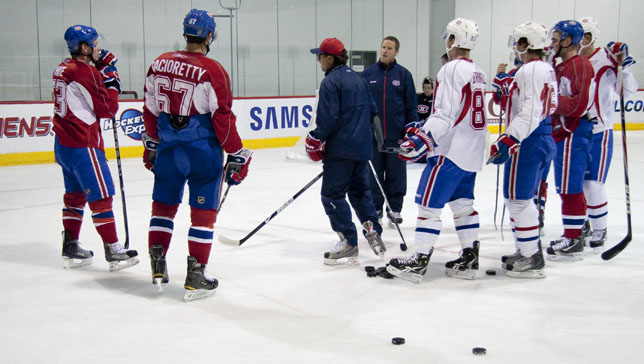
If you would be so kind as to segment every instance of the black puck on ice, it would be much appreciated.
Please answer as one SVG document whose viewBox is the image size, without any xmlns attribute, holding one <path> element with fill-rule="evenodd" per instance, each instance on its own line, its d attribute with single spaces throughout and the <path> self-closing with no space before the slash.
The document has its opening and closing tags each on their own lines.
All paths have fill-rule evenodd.
<svg viewBox="0 0 644 364">
<path fill-rule="evenodd" d="M 365 266 L 364 269 L 367 273 L 374 271 L 375 271 L 375 267 L 371 266 Z"/>
<path fill-rule="evenodd" d="M 475 355 L 485 355 L 486 353 L 486 349 L 482 347 L 475 347 L 472 349 L 472 353 Z"/>
<path fill-rule="evenodd" d="M 392 338 L 392 344 L 397 345 L 401 345 L 405 343 L 405 338 L 401 337 L 396 337 Z"/>
<path fill-rule="evenodd" d="M 486 275 L 496 275 L 496 270 L 494 269 L 490 269 L 486 270 Z"/>
<path fill-rule="evenodd" d="M 369 271 L 367 271 L 367 276 L 370 277 L 378 277 L 379 275 L 379 273 L 377 271 L 373 270 Z"/>
</svg>

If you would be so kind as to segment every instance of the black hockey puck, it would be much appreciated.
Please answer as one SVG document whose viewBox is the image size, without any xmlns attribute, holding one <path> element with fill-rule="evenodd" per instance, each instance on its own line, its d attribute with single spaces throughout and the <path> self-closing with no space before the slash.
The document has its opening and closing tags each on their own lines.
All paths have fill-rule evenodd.
<svg viewBox="0 0 644 364">
<path fill-rule="evenodd" d="M 369 271 L 367 271 L 367 276 L 370 277 L 378 277 L 379 275 L 379 273 L 377 271 L 373 270 Z"/>
<path fill-rule="evenodd" d="M 374 271 L 375 271 L 375 267 L 373 266 L 365 266 L 364 269 L 367 273 Z"/>
<path fill-rule="evenodd" d="M 486 270 L 486 275 L 496 275 L 496 270 L 494 269 L 490 269 Z"/>
<path fill-rule="evenodd" d="M 405 343 L 405 338 L 401 337 L 396 337 L 392 338 L 392 344 L 397 345 L 401 345 Z"/>
<path fill-rule="evenodd" d="M 472 353 L 475 355 L 485 355 L 486 353 L 486 349 L 482 347 L 475 347 L 472 349 Z"/>
<path fill-rule="evenodd" d="M 376 271 L 377 274 L 386 279 L 393 279 L 394 277 L 393 275 L 389 273 L 386 269 L 386 267 L 379 267 Z"/>
</svg>

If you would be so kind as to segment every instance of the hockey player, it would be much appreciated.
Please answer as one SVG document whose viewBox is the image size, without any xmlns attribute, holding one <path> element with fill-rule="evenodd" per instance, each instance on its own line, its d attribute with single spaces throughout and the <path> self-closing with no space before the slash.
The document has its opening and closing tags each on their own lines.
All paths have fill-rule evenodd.
<svg viewBox="0 0 644 364">
<path fill-rule="evenodd" d="M 405 151 L 399 155 L 404 161 L 417 159 L 429 151 L 434 150 L 434 154 L 428 156 L 427 165 L 422 173 L 415 199 L 419 207 L 415 236 L 415 254 L 407 258 L 393 258 L 387 268 L 387 272 L 418 284 L 425 273 L 436 241 L 441 231 L 442 222 L 440 218 L 443 207 L 448 203 L 453 213 L 455 226 L 462 248 L 460 258 L 446 263 L 446 275 L 459 278 L 474 279 L 478 264 L 479 243 L 477 239 L 479 227 L 478 213 L 473 207 L 476 172 L 481 171 L 485 146 L 485 133 L 486 127 L 484 95 L 486 87 L 486 77 L 483 71 L 469 59 L 470 51 L 476 44 L 478 35 L 478 23 L 457 17 L 447 25 L 444 36 L 450 61 L 441 68 L 437 76 L 434 103 L 434 111 L 422 128 L 409 128 L 405 141 L 400 145 Z"/>
<path fill-rule="evenodd" d="M 580 23 L 574 20 L 565 20 L 557 23 L 552 29 L 552 51 L 555 58 L 561 57 L 562 62 L 555 67 L 559 90 L 558 106 L 552 118 L 553 136 L 557 149 L 554 162 L 556 189 L 562 200 L 562 215 L 564 234 L 560 239 L 553 241 L 547 249 L 548 257 L 554 260 L 583 260 L 583 239 L 581 233 L 586 214 L 586 202 L 583 192 L 584 172 L 589 161 L 592 139 L 592 131 L 593 125 L 587 113 L 591 106 L 595 88 L 593 67 L 587 59 L 580 57 L 578 53 L 584 32 Z"/>
<path fill-rule="evenodd" d="M 526 22 L 515 28 L 512 33 L 513 49 L 523 64 L 516 72 L 510 87 L 505 131 L 491 146 L 489 163 L 504 164 L 504 191 L 505 205 L 509 212 L 517 249 L 514 254 L 502 257 L 502 266 L 509 277 L 526 278 L 544 278 L 544 262 L 539 239 L 539 223 L 538 212 L 531 201 L 538 189 L 544 169 L 547 169 L 555 154 L 555 145 L 551 135 L 552 131 L 550 115 L 554 112 L 557 106 L 557 82 L 554 70 L 551 65 L 541 60 L 548 41 L 548 31 L 543 25 L 532 22 Z"/>
<path fill-rule="evenodd" d="M 401 139 L 404 137 L 406 125 L 413 123 L 417 123 L 418 119 L 415 89 L 411 73 L 394 59 L 399 54 L 400 42 L 395 36 L 386 36 L 381 43 L 379 61 L 365 70 L 361 75 L 367 80 L 370 91 L 378 107 L 379 118 L 382 125 L 385 147 L 398 147 Z M 385 192 L 388 203 L 393 211 L 388 211 L 387 215 L 390 226 L 402 223 L 402 218 L 400 214 L 407 189 L 407 180 L 406 163 L 397 158 L 396 154 L 382 152 L 378 151 L 377 144 L 373 143 L 373 155 L 372 160 L 381 184 Z M 385 200 L 374 177 L 370 174 L 372 195 L 380 218 L 382 217 L 383 205 Z"/>
<path fill-rule="evenodd" d="M 321 194 L 322 204 L 331 224 L 332 229 L 339 235 L 340 239 L 335 248 L 324 254 L 324 263 L 328 265 L 349 264 L 358 264 L 357 231 L 351 217 L 351 211 L 346 200 L 347 195 L 363 227 L 363 233 L 374 253 L 383 259 L 386 249 L 380 237 L 382 229 L 378 221 L 375 207 L 371 196 L 368 177 L 371 173 L 369 163 L 372 153 L 372 133 L 371 118 L 377 114 L 377 108 L 369 93 L 365 80 L 347 66 L 348 55 L 343 43 L 335 38 L 325 38 L 318 48 L 311 49 L 311 53 L 316 55 L 325 76 L 320 85 L 318 106 L 316 113 L 316 128 L 306 136 L 306 150 L 310 159 L 314 161 L 323 160 L 323 174 Z"/>
<path fill-rule="evenodd" d="M 212 295 L 219 281 L 207 275 L 205 268 L 209 259 L 223 177 L 228 184 L 238 185 L 247 175 L 252 153 L 243 147 L 235 125 L 236 118 L 231 110 L 232 96 L 229 76 L 219 62 L 205 56 L 216 34 L 214 18 L 208 11 L 193 9 L 184 18 L 183 25 L 186 47 L 184 51 L 168 52 L 157 57 L 148 70 L 144 90 L 145 101 L 143 114 L 145 127 L 144 142 L 145 150 L 143 159 L 146 167 L 154 172 L 154 183 L 152 213 L 149 229 L 149 247 L 153 282 L 159 286 L 169 281 L 165 259 L 173 232 L 173 221 L 182 198 L 184 187 L 187 181 L 190 192 L 191 224 L 188 234 L 187 274 L 184 285 L 185 293 L 184 299 L 188 301 Z M 226 165 L 223 166 L 223 151 L 228 153 Z"/>
<path fill-rule="evenodd" d="M 615 114 L 613 103 L 619 96 L 617 73 L 617 66 L 621 64 L 623 68 L 624 97 L 628 97 L 634 94 L 638 88 L 637 82 L 634 78 L 631 65 L 635 63 L 633 57 L 628 54 L 628 47 L 623 43 L 610 42 L 606 48 L 596 47 L 596 43 L 599 35 L 599 25 L 591 16 L 579 20 L 585 33 L 581 45 L 580 56 L 589 59 L 594 69 L 596 88 L 593 98 L 594 102 L 588 113 L 590 118 L 596 120 L 593 129 L 593 137 L 591 155 L 585 174 L 583 189 L 587 204 L 587 212 L 588 218 L 582 231 L 584 237 L 589 237 L 585 242 L 593 249 L 602 250 L 606 238 L 608 213 L 607 198 L 605 184 L 612 156 L 613 146 L 613 125 Z"/>
<path fill-rule="evenodd" d="M 106 160 L 100 124 L 100 118 L 113 118 L 118 108 L 118 95 L 120 91 L 120 81 L 115 67 L 116 59 L 112 53 L 102 49 L 98 44 L 99 36 L 95 28 L 82 25 L 75 25 L 68 28 L 64 35 L 71 57 L 64 60 L 53 72 L 54 94 L 54 109 L 53 128 L 56 135 L 54 148 L 56 162 L 62 167 L 65 189 L 63 215 L 63 241 L 62 256 L 66 267 L 73 268 L 92 264 L 93 251 L 82 249 L 78 240 L 80 232 L 85 204 L 89 204 L 95 228 L 103 240 L 105 255 L 110 271 L 122 270 L 138 263 L 137 250 L 127 250 L 118 240 L 112 206 L 112 197 L 115 193 L 114 186 Z"/>
</svg>

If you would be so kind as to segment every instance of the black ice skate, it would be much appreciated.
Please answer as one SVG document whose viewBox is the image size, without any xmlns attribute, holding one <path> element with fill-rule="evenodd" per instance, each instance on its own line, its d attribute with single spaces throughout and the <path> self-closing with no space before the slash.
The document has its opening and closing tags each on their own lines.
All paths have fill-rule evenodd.
<svg viewBox="0 0 644 364">
<path fill-rule="evenodd" d="M 446 270 L 445 272 L 447 276 L 462 279 L 475 279 L 476 273 L 479 267 L 478 260 L 480 242 L 474 240 L 472 248 L 466 248 L 461 250 L 461 256 L 455 260 L 449 261 L 445 264 Z"/>
<path fill-rule="evenodd" d="M 90 250 L 86 250 L 81 247 L 79 241 L 76 239 L 71 239 L 68 231 L 63 231 L 62 234 L 63 238 L 62 251 L 62 257 L 64 264 L 64 268 L 73 269 L 93 264 L 93 252 Z"/>
<path fill-rule="evenodd" d="M 218 286 L 218 281 L 215 277 L 210 277 L 205 273 L 206 265 L 204 264 L 197 263 L 196 258 L 188 255 L 187 262 L 187 274 L 184 286 L 185 290 L 184 301 L 192 301 L 198 299 L 207 297 L 215 293 L 215 290 Z"/>
<path fill-rule="evenodd" d="M 396 225 L 398 225 L 402 224 L 403 220 L 401 216 L 400 212 L 396 212 L 388 211 L 387 216 L 388 214 L 388 224 L 391 228 L 395 228 Z"/>
<path fill-rule="evenodd" d="M 522 256 L 519 249 L 517 248 L 514 253 L 513 253 L 509 255 L 503 255 L 501 258 L 502 264 L 502 268 L 507 270 L 506 265 L 511 264 Z"/>
<path fill-rule="evenodd" d="M 585 246 L 589 246 L 589 242 L 593 234 L 592 228 L 591 227 L 589 219 L 585 220 L 584 224 L 581 230 L 581 238 L 583 239 L 584 245 Z"/>
<path fill-rule="evenodd" d="M 583 254 L 584 244 L 581 235 L 573 239 L 562 237 L 550 243 L 551 246 L 546 249 L 548 259 L 553 260 L 566 261 L 583 260 Z"/>
<path fill-rule="evenodd" d="M 382 240 L 380 235 L 377 231 L 373 229 L 373 224 L 370 220 L 363 223 L 364 235 L 367 240 L 369 245 L 372 249 L 376 255 L 380 257 L 380 259 L 384 261 L 384 257 L 386 250 L 386 248 Z"/>
<path fill-rule="evenodd" d="M 433 252 L 433 248 L 431 248 L 428 255 L 416 252 L 413 256 L 407 258 L 401 257 L 391 259 L 386 268 L 389 273 L 395 276 L 409 281 L 415 283 L 420 283 L 426 272 L 430 258 Z"/>
<path fill-rule="evenodd" d="M 359 250 L 357 246 L 353 246 L 349 245 L 347 241 L 342 234 L 339 234 L 341 239 L 331 251 L 324 253 L 324 264 L 327 265 L 356 265 L 359 263 L 358 258 Z"/>
<path fill-rule="evenodd" d="M 519 258 L 508 264 L 504 264 L 504 269 L 506 269 L 506 275 L 515 278 L 528 278 L 537 279 L 546 277 L 544 270 L 545 263 L 541 249 L 539 251 L 530 257 L 521 256 Z"/>
<path fill-rule="evenodd" d="M 119 271 L 135 265 L 139 263 L 139 259 L 135 257 L 139 254 L 136 250 L 130 250 L 125 248 L 120 242 L 118 242 L 111 244 L 104 244 L 105 256 L 106 260 L 109 264 L 109 272 Z"/>
<path fill-rule="evenodd" d="M 169 281 L 169 275 L 168 277 L 165 255 L 162 250 L 164 250 L 162 245 L 152 245 L 150 248 L 150 256 L 152 275 L 152 283 L 158 287 L 159 292 L 163 291 L 162 284 L 167 284 Z"/>
<path fill-rule="evenodd" d="M 595 251 L 597 253 L 601 252 L 603 249 L 607 236 L 607 229 L 603 229 L 599 230 L 592 231 L 592 235 L 589 242 L 589 247 Z"/>
</svg>

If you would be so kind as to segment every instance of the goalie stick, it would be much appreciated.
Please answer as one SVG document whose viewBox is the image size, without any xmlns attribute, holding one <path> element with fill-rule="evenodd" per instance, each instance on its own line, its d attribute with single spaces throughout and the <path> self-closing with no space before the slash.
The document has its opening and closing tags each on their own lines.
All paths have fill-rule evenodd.
<svg viewBox="0 0 644 364">
<path fill-rule="evenodd" d="M 383 196 L 383 198 L 386 204 L 386 206 L 389 211 L 393 211 L 390 206 L 389 204 L 383 188 L 380 183 L 378 176 L 374 167 L 370 159 L 368 162 L 378 186 Z M 407 245 L 405 241 L 404 237 L 400 229 L 398 224 L 395 219 L 392 219 L 400 236 L 402 240 L 402 243 L 400 244 L 400 248 L 403 252 L 407 250 Z"/>
<path fill-rule="evenodd" d="M 630 189 L 628 169 L 627 147 L 626 136 L 625 109 L 624 109 L 623 78 L 621 63 L 618 67 L 618 75 L 620 95 L 620 111 L 622 134 L 623 157 L 625 188 L 626 211 L 627 219 L 627 235 L 616 245 L 602 253 L 601 257 L 604 260 L 609 260 L 613 258 L 628 246 L 632 239 L 631 209 L 630 206 Z"/>
<path fill-rule="evenodd" d="M 125 239 L 124 246 L 126 249 L 129 248 L 129 233 L 127 213 L 125 194 L 124 189 L 124 185 L 122 169 L 120 154 L 120 150 L 117 132 L 116 126 L 116 122 L 114 117 L 112 117 L 112 126 L 114 137 L 115 151 L 117 163 L 119 177 L 121 197 L 122 203 L 124 222 L 125 234 Z"/>
<path fill-rule="evenodd" d="M 294 201 L 298 197 L 309 188 L 323 176 L 323 172 L 320 172 L 315 178 L 308 183 L 302 188 L 279 208 L 276 210 L 267 218 L 254 229 L 244 237 L 238 240 L 228 238 L 222 235 L 219 235 L 218 240 L 222 243 L 229 245 L 237 246 L 241 246 L 245 242 L 257 232 Z"/>
</svg>

